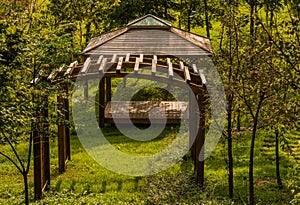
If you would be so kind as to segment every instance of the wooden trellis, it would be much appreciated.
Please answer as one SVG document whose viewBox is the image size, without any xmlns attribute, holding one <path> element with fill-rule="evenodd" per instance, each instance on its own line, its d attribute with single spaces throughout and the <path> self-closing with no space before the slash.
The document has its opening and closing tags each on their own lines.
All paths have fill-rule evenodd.
<svg viewBox="0 0 300 205">
<path fill-rule="evenodd" d="M 112 112 L 120 119 L 131 119 L 133 123 L 149 123 L 149 110 L 157 106 L 166 113 L 167 123 L 174 124 L 180 123 L 182 117 L 190 121 L 189 131 L 191 142 L 194 142 L 191 149 L 195 173 L 198 181 L 203 185 L 204 179 L 204 156 L 205 126 L 205 114 L 207 98 L 206 80 L 201 62 L 210 60 L 212 52 L 209 39 L 172 27 L 170 23 L 151 15 L 147 15 L 130 23 L 124 28 L 93 38 L 84 51 L 85 61 L 81 63 L 74 62 L 69 66 L 56 69 L 48 76 L 47 80 L 55 84 L 59 83 L 63 89 L 60 91 L 67 96 L 68 92 L 68 85 L 65 80 L 85 82 L 84 91 L 84 98 L 88 100 L 88 81 L 92 79 L 99 79 L 99 108 L 98 119 L 99 127 L 103 128 L 106 123 L 113 123 Z M 155 81 L 183 88 L 190 87 L 190 99 L 196 98 L 196 102 L 192 100 L 188 102 L 158 102 L 140 101 L 134 102 L 130 101 L 118 102 L 112 101 L 111 78 L 128 78 L 128 77 Z M 35 137 L 35 147 L 34 151 L 35 161 L 35 188 L 36 198 L 41 198 L 43 187 L 50 185 L 50 172 L 48 159 L 49 155 L 49 143 L 42 137 Z M 64 173 L 66 161 L 71 159 L 70 146 L 70 132 L 69 127 L 65 122 L 69 121 L 69 104 L 68 99 L 63 97 L 65 95 L 58 95 L 57 99 L 59 111 L 62 117 L 58 122 L 59 171 Z M 129 115 L 125 116 L 122 109 L 113 109 L 124 107 L 129 108 Z M 153 116 L 155 122 L 160 123 L 163 116 Z M 119 102 L 118 106 L 111 106 Z"/>
</svg>

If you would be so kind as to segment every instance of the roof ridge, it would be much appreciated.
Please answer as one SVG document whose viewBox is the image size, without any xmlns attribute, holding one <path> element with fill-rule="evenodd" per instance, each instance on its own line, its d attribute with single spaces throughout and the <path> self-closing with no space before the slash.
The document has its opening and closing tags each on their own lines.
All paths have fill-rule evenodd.
<svg viewBox="0 0 300 205">
<path fill-rule="evenodd" d="M 152 14 L 149 14 L 145 15 L 137 19 L 133 20 L 126 25 L 126 27 L 129 27 L 134 24 L 138 22 L 143 20 L 148 17 L 151 17 L 160 22 L 166 25 L 167 26 L 171 27 L 172 26 L 171 22 L 168 21 L 164 19 L 158 17 Z"/>
</svg>

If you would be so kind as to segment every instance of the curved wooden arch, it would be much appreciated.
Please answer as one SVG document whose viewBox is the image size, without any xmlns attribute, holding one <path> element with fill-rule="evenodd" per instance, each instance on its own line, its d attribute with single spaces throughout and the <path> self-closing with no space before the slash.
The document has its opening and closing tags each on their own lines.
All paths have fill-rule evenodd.
<svg viewBox="0 0 300 205">
<path fill-rule="evenodd" d="M 119 56 L 115 55 L 106 57 L 102 55 L 97 58 L 88 57 L 83 64 L 79 64 L 76 62 L 72 62 L 68 68 L 62 67 L 53 71 L 48 78 L 52 83 L 56 83 L 66 79 L 66 77 L 72 81 L 82 78 L 89 79 L 102 77 L 103 75 L 106 77 L 124 77 L 130 74 L 138 78 L 152 79 L 154 78 L 163 82 L 169 83 L 173 81 L 180 84 L 187 84 L 196 89 L 201 89 L 205 88 L 206 80 L 202 70 L 198 69 L 196 63 L 191 66 L 186 64 L 178 58 L 172 59 L 179 62 L 172 63 L 171 58 L 166 58 L 165 61 L 157 58 L 157 56 L 144 56 L 143 54 L 130 56 L 130 53 L 125 56 Z M 141 73 L 141 71 L 146 68 L 152 72 L 146 73 Z M 180 80 L 177 76 L 181 77 Z"/>
<path fill-rule="evenodd" d="M 109 123 L 113 122 L 111 118 L 105 118 L 105 108 L 108 108 L 111 100 L 111 78 L 134 78 L 152 80 L 183 88 L 186 88 L 187 84 L 191 89 L 190 95 L 195 95 L 197 99 L 197 104 L 190 104 L 188 110 L 188 120 L 197 123 L 197 127 L 189 126 L 190 136 L 196 136 L 196 139 L 190 138 L 194 143 L 191 149 L 192 157 L 194 161 L 194 168 L 197 179 L 202 185 L 204 181 L 204 163 L 195 157 L 205 153 L 200 153 L 201 149 L 204 145 L 205 127 L 205 104 L 207 92 L 206 85 L 206 79 L 202 70 L 198 69 L 196 64 L 189 65 L 182 60 L 173 56 L 139 55 L 132 55 L 128 54 L 123 56 L 112 55 L 110 56 L 91 56 L 86 58 L 85 62 L 80 64 L 76 61 L 67 66 L 63 66 L 57 69 L 53 70 L 47 79 L 50 83 L 62 85 L 62 92 L 68 94 L 68 84 L 64 80 L 77 81 L 83 81 L 87 82 L 91 79 L 101 79 L 99 83 L 99 127 L 104 127 L 105 122 Z M 63 119 L 58 122 L 58 145 L 59 171 L 64 173 L 66 162 L 71 159 L 70 152 L 70 128 L 61 121 L 69 121 L 69 100 L 59 95 L 57 97 L 58 107 Z M 42 139 L 39 135 L 34 137 L 35 142 L 34 146 L 35 164 L 34 172 L 35 182 L 35 199 L 41 198 L 43 190 L 50 186 L 50 174 L 49 163 L 42 163 L 42 157 L 48 150 L 41 147 Z M 43 78 L 38 76 L 32 83 L 39 83 Z M 195 113 L 193 108 L 198 107 L 200 113 Z M 87 97 L 88 87 L 85 87 L 85 94 Z M 200 121 L 197 122 L 197 115 L 200 115 Z M 175 118 L 171 123 L 178 123 Z M 47 155 L 46 159 L 50 158 Z"/>
</svg>

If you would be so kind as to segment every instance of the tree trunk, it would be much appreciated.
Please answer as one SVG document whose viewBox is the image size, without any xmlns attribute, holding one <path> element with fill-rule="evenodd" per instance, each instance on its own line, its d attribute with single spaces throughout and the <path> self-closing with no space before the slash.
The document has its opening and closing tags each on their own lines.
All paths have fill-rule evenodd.
<svg viewBox="0 0 300 205">
<path fill-rule="evenodd" d="M 254 174 L 253 170 L 254 164 L 254 155 L 255 141 L 257 128 L 259 115 L 259 112 L 261 108 L 261 106 L 265 98 L 264 94 L 261 94 L 256 110 L 255 115 L 252 115 L 253 119 L 253 124 L 252 135 L 250 151 L 249 170 L 249 197 L 250 205 L 255 205 L 255 201 L 254 184 Z"/>
<path fill-rule="evenodd" d="M 240 110 L 238 107 L 237 114 L 237 131 L 240 132 L 241 130 L 241 121 L 240 116 L 241 118 Z"/>
<path fill-rule="evenodd" d="M 277 127 L 275 128 L 275 132 L 276 148 L 275 146 L 276 152 L 276 171 L 277 183 L 279 187 L 279 189 L 282 189 L 283 187 L 281 178 L 280 173 L 280 166 L 279 151 L 279 132 Z"/>
<path fill-rule="evenodd" d="M 27 205 L 29 205 L 29 197 L 28 182 L 28 178 L 27 173 L 22 173 L 24 182 L 24 189 L 25 203 Z"/>
<path fill-rule="evenodd" d="M 228 104 L 228 108 L 227 113 L 228 111 L 227 117 L 228 119 L 227 132 L 228 154 L 228 181 L 229 195 L 230 199 L 233 199 L 234 195 L 233 190 L 233 164 L 232 147 L 232 110 L 233 94 L 231 94 L 228 100 L 229 100 Z"/>
<path fill-rule="evenodd" d="M 256 136 L 257 124 L 258 119 L 256 118 L 255 117 L 252 133 L 252 137 L 251 142 L 250 153 L 249 170 L 249 195 L 250 205 L 255 205 L 254 187 L 254 178 L 253 174 L 254 160 L 254 156 L 255 140 Z"/>
<path fill-rule="evenodd" d="M 210 38 L 210 25 L 208 13 L 208 9 L 207 0 L 203 0 L 204 2 L 205 15 L 205 19 L 206 29 L 207 38 Z"/>
<path fill-rule="evenodd" d="M 256 134 L 258 119 L 258 114 L 259 106 L 258 109 L 256 111 L 255 115 L 256 116 L 252 115 L 254 123 L 253 125 L 252 134 L 250 151 L 249 168 L 249 201 L 250 205 L 255 205 L 255 201 L 254 184 L 254 175 L 253 171 L 254 163 L 254 154 L 255 142 Z M 255 4 L 255 0 L 251 0 L 253 1 L 250 1 L 250 5 L 251 9 L 250 14 L 250 33 L 251 43 L 250 60 L 250 64 L 251 68 L 249 69 L 253 69 L 254 67 L 254 61 L 255 43 L 254 20 Z"/>
</svg>

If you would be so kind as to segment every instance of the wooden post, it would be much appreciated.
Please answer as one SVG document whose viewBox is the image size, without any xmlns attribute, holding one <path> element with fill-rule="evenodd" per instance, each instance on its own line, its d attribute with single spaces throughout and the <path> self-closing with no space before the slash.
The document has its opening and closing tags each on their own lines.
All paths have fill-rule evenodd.
<svg viewBox="0 0 300 205">
<path fill-rule="evenodd" d="M 41 173 L 42 168 L 42 164 L 41 147 L 41 141 L 39 133 L 38 134 L 36 123 L 33 123 L 36 125 L 33 125 L 33 142 L 34 160 L 34 184 L 35 200 L 40 199 L 41 199 L 42 195 L 42 171 Z"/>
<path fill-rule="evenodd" d="M 64 100 L 64 118 L 68 123 L 69 124 L 64 126 L 65 130 L 65 139 L 66 159 L 70 160 L 71 158 L 70 138 L 70 129 L 69 118 L 70 120 L 69 108 L 68 91 L 68 85 L 67 82 L 64 86 L 64 91 L 66 95 L 66 98 Z"/>
<path fill-rule="evenodd" d="M 60 117 L 60 119 L 58 121 L 58 154 L 59 168 L 59 172 L 61 173 L 65 172 L 65 158 L 66 160 L 65 153 L 66 153 L 65 150 L 65 129 L 63 123 L 64 119 L 63 118 L 65 117 Z M 61 113 L 64 113 L 63 109 L 64 99 L 60 96 L 58 94 L 57 99 L 58 106 L 59 116 L 61 116 Z"/>
<path fill-rule="evenodd" d="M 50 187 L 50 144 L 48 116 L 48 98 L 47 96 L 43 98 L 42 107 L 38 110 L 36 112 L 37 121 L 33 123 L 33 141 L 34 163 L 34 179 L 35 199 L 41 199 L 43 190 L 48 190 Z"/>
<path fill-rule="evenodd" d="M 191 158 L 195 161 L 195 154 L 196 156 L 195 147 L 195 138 L 197 134 L 198 126 L 197 127 L 198 123 L 196 122 L 197 118 L 197 113 L 195 113 L 196 109 L 193 109 L 197 107 L 197 102 L 195 101 L 196 97 L 194 93 L 190 90 L 189 93 L 189 130 L 189 137 L 191 149 L 190 147 L 191 154 Z"/>
<path fill-rule="evenodd" d="M 50 188 L 50 129 L 48 117 L 49 117 L 48 110 L 48 97 L 47 95 L 44 99 L 43 115 L 42 114 L 43 120 L 42 118 L 43 124 L 43 137 L 42 135 L 43 141 L 43 165 L 44 171 L 43 175 L 44 177 L 43 186 L 45 190 L 49 190 Z"/>
<path fill-rule="evenodd" d="M 105 77 L 104 79 L 103 77 L 99 83 L 99 119 L 98 117 L 99 123 L 99 127 L 102 128 L 104 127 L 105 107 Z"/>
<path fill-rule="evenodd" d="M 84 100 L 88 100 L 88 80 L 86 80 L 84 86 Z"/>
<path fill-rule="evenodd" d="M 106 106 L 111 100 L 111 78 L 110 77 L 106 77 Z"/>
<path fill-rule="evenodd" d="M 205 132 L 205 94 L 203 91 L 202 93 L 198 95 L 198 104 L 200 115 L 199 127 L 195 143 L 196 147 L 196 153 L 195 168 L 197 181 L 202 185 L 204 184 L 204 152 Z"/>
</svg>

